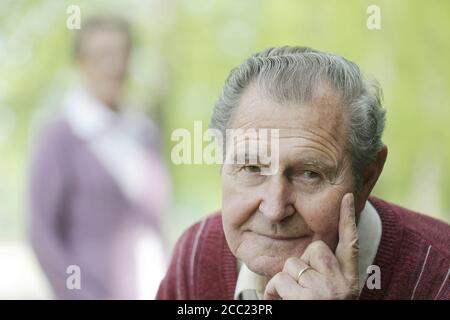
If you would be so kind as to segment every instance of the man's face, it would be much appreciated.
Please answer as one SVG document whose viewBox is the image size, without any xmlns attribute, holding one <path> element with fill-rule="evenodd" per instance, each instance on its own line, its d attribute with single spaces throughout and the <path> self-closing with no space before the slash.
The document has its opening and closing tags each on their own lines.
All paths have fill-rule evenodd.
<svg viewBox="0 0 450 320">
<path fill-rule="evenodd" d="M 335 91 L 323 85 L 316 90 L 310 103 L 302 105 L 292 104 L 279 104 L 261 96 L 256 86 L 251 86 L 244 92 L 233 118 L 231 127 L 246 129 L 270 128 L 279 129 L 279 169 L 274 175 L 265 175 L 261 173 L 258 165 L 232 164 L 225 164 L 222 171 L 222 209 L 224 229 L 227 241 L 234 255 L 243 261 L 252 271 L 270 277 L 282 270 L 285 260 L 291 256 L 300 257 L 305 249 L 312 241 L 323 240 L 334 252 L 338 237 L 337 232 L 341 201 L 345 193 L 354 191 L 350 162 L 344 149 L 346 139 L 344 109 Z M 235 148 L 239 150 L 239 138 Z"/>
</svg>

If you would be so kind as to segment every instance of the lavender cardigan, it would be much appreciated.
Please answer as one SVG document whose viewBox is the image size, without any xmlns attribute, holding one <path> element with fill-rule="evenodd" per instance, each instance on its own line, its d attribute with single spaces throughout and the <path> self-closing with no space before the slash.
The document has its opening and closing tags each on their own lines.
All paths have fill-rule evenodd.
<svg viewBox="0 0 450 320">
<path fill-rule="evenodd" d="M 139 231 L 147 227 L 160 234 L 159 217 L 149 208 L 138 208 L 125 197 L 113 179 L 99 162 L 88 147 L 86 142 L 74 135 L 67 121 L 61 118 L 48 125 L 38 140 L 31 162 L 30 197 L 30 236 L 33 248 L 57 298 L 64 299 L 95 299 L 136 298 L 136 279 L 132 245 Z M 69 276 L 66 272 L 68 265 L 78 265 L 81 270 L 81 290 L 68 290 L 65 282 Z M 149 149 L 154 149 L 154 143 L 147 141 Z"/>
</svg>

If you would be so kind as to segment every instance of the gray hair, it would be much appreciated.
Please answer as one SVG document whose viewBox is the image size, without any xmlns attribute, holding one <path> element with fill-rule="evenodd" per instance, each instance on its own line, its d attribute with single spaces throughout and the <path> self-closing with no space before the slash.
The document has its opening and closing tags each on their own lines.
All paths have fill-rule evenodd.
<svg viewBox="0 0 450 320">
<path fill-rule="evenodd" d="M 217 129 L 226 137 L 225 131 L 231 125 L 232 117 L 242 94 L 249 85 L 255 83 L 263 94 L 281 103 L 288 102 L 304 103 L 310 101 L 315 88 L 321 83 L 327 83 L 338 92 L 345 106 L 349 107 L 347 144 L 346 148 L 352 164 L 352 170 L 357 189 L 361 186 L 364 169 L 376 159 L 378 152 L 382 149 L 383 144 L 381 139 L 385 124 L 385 110 L 382 106 L 382 89 L 376 80 L 368 80 L 364 78 L 358 66 L 354 63 L 338 55 L 319 51 L 305 47 L 297 47 L 285 46 L 267 49 L 253 55 L 242 64 L 232 70 L 226 81 L 219 99 L 215 105 L 211 121 L 210 128 Z"/>
</svg>

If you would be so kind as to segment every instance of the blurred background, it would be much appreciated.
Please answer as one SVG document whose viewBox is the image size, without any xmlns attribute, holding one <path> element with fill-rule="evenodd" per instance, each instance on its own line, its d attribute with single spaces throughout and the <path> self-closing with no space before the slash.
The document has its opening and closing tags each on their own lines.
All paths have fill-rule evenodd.
<svg viewBox="0 0 450 320">
<path fill-rule="evenodd" d="M 71 51 L 75 30 L 67 28 L 68 6 L 75 5 L 80 8 L 82 29 L 84 19 L 96 15 L 121 17 L 130 23 L 133 33 L 133 45 L 125 91 L 159 127 L 163 160 L 168 168 L 172 188 L 169 207 L 163 214 L 163 235 L 168 240 L 167 255 L 182 231 L 191 224 L 220 207 L 220 186 L 219 167 L 208 165 L 174 165 L 170 160 L 170 152 L 175 143 L 170 138 L 174 129 L 185 128 L 192 132 L 195 119 L 202 121 L 205 130 L 223 83 L 230 70 L 251 54 L 267 47 L 283 45 L 302 45 L 343 55 L 357 63 L 368 74 L 378 79 L 384 90 L 387 124 L 384 139 L 389 149 L 389 156 L 383 173 L 373 193 L 387 200 L 450 222 L 450 172 L 447 168 L 450 161 L 450 63 L 450 1 L 415 2 L 407 1 L 346 1 L 344 6 L 342 1 L 174 0 L 91 0 L 87 1 L 1 0 L 0 8 L 0 299 L 26 298 L 52 299 L 52 291 L 31 248 L 27 233 L 29 214 L 27 187 L 32 146 L 45 121 L 58 109 L 65 92 L 77 81 Z M 366 27 L 368 6 L 375 4 L 381 9 L 381 30 L 370 30 Z"/>
</svg>

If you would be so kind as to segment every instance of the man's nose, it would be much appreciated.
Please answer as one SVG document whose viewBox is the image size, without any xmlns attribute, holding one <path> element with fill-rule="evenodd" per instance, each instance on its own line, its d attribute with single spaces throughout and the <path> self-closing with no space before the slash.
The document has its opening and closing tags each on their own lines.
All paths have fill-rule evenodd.
<svg viewBox="0 0 450 320">
<path fill-rule="evenodd" d="M 293 187 L 287 179 L 282 176 L 275 175 L 272 176 L 263 196 L 259 208 L 262 214 L 273 224 L 278 224 L 287 217 L 294 214 L 296 210 L 294 206 L 295 202 L 295 194 Z"/>
</svg>

